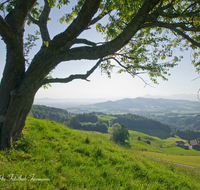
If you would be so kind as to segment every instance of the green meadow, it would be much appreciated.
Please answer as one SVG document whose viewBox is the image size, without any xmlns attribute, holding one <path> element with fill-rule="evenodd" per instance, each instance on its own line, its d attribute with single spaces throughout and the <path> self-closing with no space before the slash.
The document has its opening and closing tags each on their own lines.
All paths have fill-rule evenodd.
<svg viewBox="0 0 200 190">
<path fill-rule="evenodd" d="M 156 137 L 150 136 L 137 131 L 129 131 L 130 135 L 130 139 L 132 142 L 132 146 L 133 146 L 138 150 L 143 151 L 143 154 L 159 160 L 167 161 L 192 166 L 200 167 L 200 151 L 196 151 L 191 149 L 187 150 L 180 147 L 175 146 L 175 141 L 183 141 L 186 143 L 188 142 L 184 140 L 179 138 L 178 136 L 165 139 L 160 139 Z M 147 140 L 151 142 L 151 145 L 148 145 L 146 142 Z M 141 139 L 139 142 L 137 139 L 139 136 Z"/>
<path fill-rule="evenodd" d="M 116 118 L 117 117 L 106 115 L 97 115 L 97 116 L 100 120 L 109 121 Z"/>
<path fill-rule="evenodd" d="M 52 121 L 34 119 L 29 117 L 26 122 L 26 125 L 23 131 L 24 135 L 22 139 L 20 139 L 14 143 L 14 150 L 0 151 L 0 189 L 10 189 L 17 190 L 21 189 L 48 190 L 103 190 L 136 190 L 140 189 L 149 190 L 172 189 L 189 190 L 200 189 L 200 169 L 180 166 L 170 163 L 158 161 L 160 155 L 164 155 L 162 149 L 173 144 L 173 139 L 162 140 L 158 138 L 149 136 L 139 132 L 130 131 L 130 140 L 123 144 L 119 144 L 109 141 L 109 134 L 102 134 L 98 132 L 90 132 L 71 129 L 65 126 Z M 148 139 L 151 141 L 151 146 L 144 142 Z M 140 141 L 136 140 L 138 136 L 142 137 Z M 159 148 L 161 143 L 164 148 Z M 178 158 L 176 154 L 171 155 Z"/>
</svg>

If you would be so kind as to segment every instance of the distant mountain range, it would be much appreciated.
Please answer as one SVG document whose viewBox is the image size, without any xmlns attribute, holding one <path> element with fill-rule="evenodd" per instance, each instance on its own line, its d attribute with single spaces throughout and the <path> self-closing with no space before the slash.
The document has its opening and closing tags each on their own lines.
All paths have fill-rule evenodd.
<svg viewBox="0 0 200 190">
<path fill-rule="evenodd" d="M 152 98 L 143 98 L 137 97 L 139 98 L 132 99 L 128 98 L 120 100 L 114 101 L 109 101 L 98 103 L 93 104 L 74 107 L 70 108 L 71 107 L 67 107 L 66 109 L 75 113 L 82 113 L 95 111 L 96 112 L 100 112 L 113 114 L 124 113 L 132 113 L 141 115 L 145 115 L 150 113 L 161 114 L 172 113 L 185 114 L 189 114 L 200 113 L 200 102 L 197 101 L 181 100 L 164 99 L 160 98 L 156 99 Z"/>
<path fill-rule="evenodd" d="M 197 94 L 179 94 L 165 95 L 167 96 L 161 95 L 152 95 L 146 94 L 148 95 L 143 96 L 143 98 L 156 98 L 156 99 L 160 98 L 167 99 L 186 100 L 195 101 L 199 101 L 197 97 Z"/>
<path fill-rule="evenodd" d="M 103 102 L 107 100 L 105 99 L 76 99 L 68 98 L 70 99 L 63 98 L 61 99 L 51 98 L 45 97 L 47 98 L 43 98 L 35 99 L 34 102 L 35 105 L 42 105 L 54 107 L 59 108 L 65 109 L 63 108 L 70 107 L 84 105 L 93 104 L 99 102 Z"/>
</svg>

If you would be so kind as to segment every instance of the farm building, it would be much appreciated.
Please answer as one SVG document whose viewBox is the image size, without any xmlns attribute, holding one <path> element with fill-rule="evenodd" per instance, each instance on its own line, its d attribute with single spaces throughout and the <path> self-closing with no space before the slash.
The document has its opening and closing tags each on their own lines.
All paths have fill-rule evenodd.
<svg viewBox="0 0 200 190">
<path fill-rule="evenodd" d="M 189 145 L 188 144 L 184 144 L 184 147 L 185 149 L 189 149 Z"/>
<path fill-rule="evenodd" d="M 189 149 L 189 145 L 184 143 L 183 141 L 177 141 L 176 140 L 175 145 L 181 147 L 185 149 Z"/>
<path fill-rule="evenodd" d="M 192 140 L 191 139 L 190 143 L 192 147 L 192 149 L 196 150 L 200 150 L 200 145 L 196 139 Z"/>
<path fill-rule="evenodd" d="M 175 144 L 177 146 L 182 146 L 180 147 L 184 146 L 184 142 L 182 141 L 176 141 Z"/>
</svg>

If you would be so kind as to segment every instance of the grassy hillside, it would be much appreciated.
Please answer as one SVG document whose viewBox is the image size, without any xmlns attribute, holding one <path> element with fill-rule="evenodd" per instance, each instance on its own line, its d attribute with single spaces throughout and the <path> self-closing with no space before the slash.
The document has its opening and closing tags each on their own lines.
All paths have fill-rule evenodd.
<svg viewBox="0 0 200 190">
<path fill-rule="evenodd" d="M 133 189 L 171 189 L 193 189 L 200 189 L 200 172 L 198 169 L 182 168 L 173 164 L 160 162 L 147 156 L 137 149 L 134 143 L 145 144 L 135 140 L 136 136 L 131 133 L 132 142 L 128 142 L 124 144 L 116 144 L 109 141 L 109 135 L 96 132 L 78 131 L 70 129 L 60 124 L 46 120 L 40 120 L 28 118 L 26 122 L 26 126 L 24 130 L 24 137 L 14 144 L 15 150 L 0 151 L 0 189 L 46 189 L 54 190 L 85 189 L 92 190 L 100 189 L 104 190 Z M 155 140 L 155 146 L 160 139 Z M 145 137 L 141 135 L 141 140 Z"/>
</svg>

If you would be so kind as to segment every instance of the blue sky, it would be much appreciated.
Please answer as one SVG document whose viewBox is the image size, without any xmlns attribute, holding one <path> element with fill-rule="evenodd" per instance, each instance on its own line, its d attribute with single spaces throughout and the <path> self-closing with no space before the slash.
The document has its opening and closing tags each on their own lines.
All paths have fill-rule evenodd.
<svg viewBox="0 0 200 190">
<path fill-rule="evenodd" d="M 191 63 L 191 52 L 189 51 L 184 53 L 184 59 L 180 62 L 178 66 L 170 70 L 171 75 L 168 81 L 163 81 L 162 79 L 158 79 L 159 85 L 153 84 L 146 75 L 141 75 L 142 78 L 150 82 L 152 86 L 145 86 L 142 80 L 137 77 L 133 78 L 128 74 L 118 74 L 112 73 L 110 80 L 105 74 L 101 74 L 99 69 L 94 72 L 89 78 L 90 82 L 85 81 L 81 80 L 76 80 L 66 84 L 54 84 L 48 89 L 40 88 L 36 95 L 36 98 L 47 98 L 82 99 L 101 99 L 114 100 L 124 98 L 132 98 L 145 96 L 147 94 L 156 96 L 159 95 L 163 96 L 167 96 L 175 94 L 194 94 L 194 99 L 196 99 L 196 93 L 200 87 L 199 80 L 191 81 L 199 76 L 195 71 L 195 67 Z M 71 74 L 80 73 L 86 73 L 95 63 L 94 61 L 82 60 L 70 62 L 61 63 L 53 72 L 53 77 L 65 77 Z M 62 24 L 62 25 L 57 22 L 58 18 L 63 15 L 63 10 L 55 9 L 57 10 L 52 10 L 50 17 L 53 19 L 48 24 L 51 37 L 63 31 L 67 26 L 66 24 Z M 92 29 L 85 32 L 81 37 L 89 39 L 95 41 L 103 41 L 103 37 L 99 34 L 95 33 L 93 29 Z M 2 74 L 5 62 L 5 56 L 6 54 L 4 42 L 0 39 L 0 56 L 1 60 L 0 65 L 0 78 Z M 30 27 L 26 27 L 25 36 L 29 33 L 34 34 L 34 32 L 38 27 L 33 25 Z M 38 40 L 37 45 L 32 51 L 29 56 L 30 60 L 38 50 L 41 44 L 41 40 Z M 180 54 L 179 50 L 176 50 L 175 54 Z"/>
</svg>

